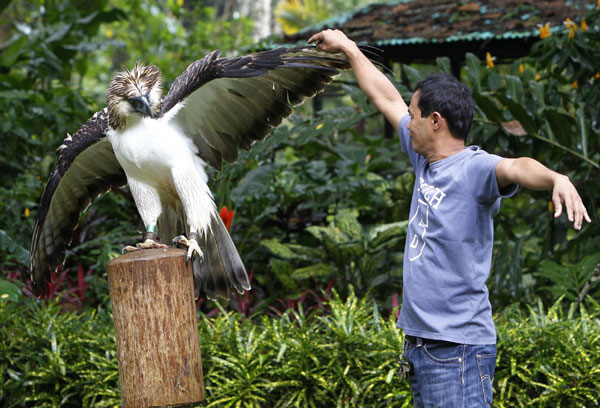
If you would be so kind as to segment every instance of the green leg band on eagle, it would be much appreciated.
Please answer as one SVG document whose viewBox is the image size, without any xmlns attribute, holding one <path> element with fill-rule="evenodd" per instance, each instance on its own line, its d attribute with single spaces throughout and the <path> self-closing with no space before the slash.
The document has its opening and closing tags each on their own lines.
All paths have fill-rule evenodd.
<svg viewBox="0 0 600 408">
<path fill-rule="evenodd" d="M 142 238 L 142 242 L 144 242 L 149 239 L 157 243 L 160 243 L 160 239 L 157 233 L 157 226 L 155 225 L 148 225 L 146 228 L 146 232 L 144 233 Z"/>
</svg>

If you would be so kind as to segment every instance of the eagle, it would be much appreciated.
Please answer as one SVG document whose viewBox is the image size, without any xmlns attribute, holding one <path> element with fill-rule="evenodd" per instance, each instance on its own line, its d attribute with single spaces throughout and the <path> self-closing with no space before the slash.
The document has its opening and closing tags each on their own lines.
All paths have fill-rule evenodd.
<svg viewBox="0 0 600 408">
<path fill-rule="evenodd" d="M 247 273 L 235 246 L 220 217 L 208 186 L 207 166 L 220 170 L 223 162 L 234 163 L 238 156 L 238 149 L 250 150 L 254 143 L 263 139 L 291 113 L 292 107 L 321 91 L 341 70 L 351 68 L 344 54 L 333 55 L 307 47 L 277 48 L 239 57 L 223 58 L 217 49 L 189 65 L 173 82 L 166 95 L 162 95 L 162 75 L 158 67 L 138 61 L 132 69 L 115 74 L 108 87 L 105 108 L 97 112 L 72 135 L 68 135 L 57 150 L 57 163 L 49 178 L 41 197 L 30 249 L 30 277 L 34 291 L 40 297 L 47 295 L 51 275 L 65 260 L 65 253 L 81 215 L 97 197 L 113 188 L 128 185 L 146 231 L 137 245 L 124 247 L 124 251 L 166 247 L 165 241 L 187 248 L 186 264 L 191 258 L 196 298 L 200 296 L 230 298 L 232 288 L 241 293 L 251 288 Z"/>
</svg>

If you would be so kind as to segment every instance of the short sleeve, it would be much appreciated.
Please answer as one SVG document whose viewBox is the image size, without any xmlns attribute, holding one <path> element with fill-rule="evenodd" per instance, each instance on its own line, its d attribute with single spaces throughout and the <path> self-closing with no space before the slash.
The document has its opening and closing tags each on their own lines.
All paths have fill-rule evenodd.
<svg viewBox="0 0 600 408">
<path fill-rule="evenodd" d="M 419 159 L 420 155 L 413 150 L 410 140 L 409 129 L 408 131 L 407 126 L 410 121 L 410 116 L 408 113 L 401 118 L 398 126 L 398 130 L 402 151 L 407 153 L 413 166 L 413 168 L 417 168 L 417 163 Z"/>
<path fill-rule="evenodd" d="M 470 161 L 469 166 L 470 179 L 473 180 L 469 184 L 475 198 L 482 203 L 493 203 L 499 198 L 505 198 L 513 196 L 516 192 L 518 187 L 516 184 L 512 184 L 500 190 L 498 184 L 496 176 L 496 166 L 503 158 L 499 156 L 488 153 L 482 150 L 477 150 Z"/>
</svg>

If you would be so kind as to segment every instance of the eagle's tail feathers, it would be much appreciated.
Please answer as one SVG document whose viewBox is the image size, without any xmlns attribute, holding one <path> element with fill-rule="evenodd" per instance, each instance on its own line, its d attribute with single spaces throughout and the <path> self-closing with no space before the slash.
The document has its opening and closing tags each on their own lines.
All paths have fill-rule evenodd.
<svg viewBox="0 0 600 408">
<path fill-rule="evenodd" d="M 204 256 L 202 261 L 197 258 L 194 262 L 194 272 L 195 292 L 197 299 L 203 291 L 209 299 L 214 299 L 218 297 L 229 298 L 231 294 L 231 287 L 235 288 L 240 294 L 251 288 L 246 271 L 235 246 L 220 216 L 216 213 L 211 217 L 210 232 L 206 233 L 200 243 Z"/>
</svg>

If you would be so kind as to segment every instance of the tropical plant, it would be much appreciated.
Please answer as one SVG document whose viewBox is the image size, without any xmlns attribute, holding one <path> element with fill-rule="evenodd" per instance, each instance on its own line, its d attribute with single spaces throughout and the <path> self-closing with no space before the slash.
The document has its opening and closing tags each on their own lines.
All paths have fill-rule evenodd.
<svg viewBox="0 0 600 408">
<path fill-rule="evenodd" d="M 306 313 L 302 308 L 287 311 L 276 318 L 263 315 L 248 319 L 237 313 L 224 311 L 211 318 L 201 316 L 199 323 L 207 407 L 359 407 L 411 407 L 412 399 L 408 383 L 397 378 L 397 362 L 403 339 L 393 316 L 382 317 L 376 304 L 370 300 L 357 298 L 352 293 L 345 299 L 334 294 L 326 303 L 328 312 Z M 38 303 L 32 299 L 16 299 L 0 296 L 0 405 L 7 408 L 26 407 L 115 407 L 120 403 L 116 346 L 110 308 L 87 309 L 80 313 L 65 312 L 56 302 Z M 522 309 L 516 305 L 495 316 L 498 335 L 498 362 L 494 382 L 494 405 L 501 407 L 555 407 L 596 406 L 600 396 L 597 386 L 600 379 L 600 305 L 588 298 L 576 313 L 573 305 L 561 300 L 546 309 L 542 303 Z"/>
<path fill-rule="evenodd" d="M 370 294 L 376 299 L 386 299 L 391 305 L 391 296 L 402 287 L 401 273 L 402 253 L 402 242 L 405 238 L 408 221 L 373 226 L 366 230 L 358 221 L 356 211 L 342 210 L 333 216 L 328 226 L 310 226 L 305 229 L 315 238 L 309 245 L 285 244 L 276 239 L 262 241 L 262 245 L 266 246 L 276 258 L 271 258 L 270 265 L 275 275 L 286 287 L 288 291 L 297 290 L 299 284 L 307 285 L 306 280 L 311 279 L 320 282 L 325 282 L 333 279 L 338 280 L 338 290 L 345 292 L 349 287 L 354 287 L 359 296 Z"/>
</svg>

